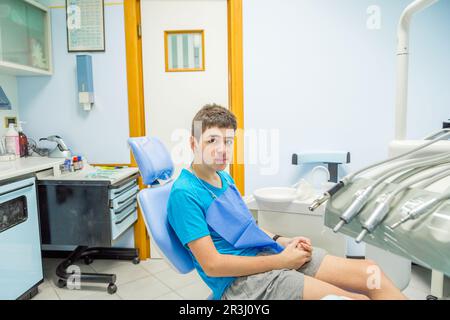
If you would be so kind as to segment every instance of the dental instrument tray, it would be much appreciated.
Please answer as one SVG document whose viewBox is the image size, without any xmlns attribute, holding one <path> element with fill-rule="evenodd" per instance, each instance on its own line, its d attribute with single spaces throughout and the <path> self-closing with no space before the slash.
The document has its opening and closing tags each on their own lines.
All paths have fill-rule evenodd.
<svg viewBox="0 0 450 320">
<path fill-rule="evenodd" d="M 419 216 L 407 221 L 405 217 L 414 210 L 434 199 L 438 199 L 443 193 L 430 191 L 426 189 L 411 187 L 400 194 L 392 204 L 389 210 L 375 229 L 368 233 L 364 241 L 370 244 L 411 260 L 424 266 L 450 275 L 450 200 L 441 201 Z M 341 221 L 340 216 L 350 205 L 354 200 L 358 190 L 363 190 L 373 183 L 373 179 L 362 177 L 356 179 L 351 183 L 340 190 L 328 201 L 325 214 L 325 226 L 333 228 Z M 362 228 L 384 197 L 397 188 L 399 184 L 390 182 L 386 182 L 380 185 L 381 192 L 371 196 L 366 204 L 352 221 L 343 225 L 340 232 L 351 237 L 356 238 L 361 234 Z M 449 187 L 443 194 L 450 192 Z M 398 222 L 403 220 L 402 224 Z"/>
</svg>

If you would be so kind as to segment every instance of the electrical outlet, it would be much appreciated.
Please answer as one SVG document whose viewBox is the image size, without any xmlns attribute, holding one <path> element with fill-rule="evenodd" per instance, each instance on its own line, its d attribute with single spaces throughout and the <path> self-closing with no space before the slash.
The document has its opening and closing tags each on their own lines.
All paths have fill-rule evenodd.
<svg viewBox="0 0 450 320">
<path fill-rule="evenodd" d="M 8 125 L 12 123 L 16 125 L 17 125 L 17 117 L 6 117 L 5 116 L 4 121 L 5 128 L 7 128 L 10 126 Z"/>
</svg>

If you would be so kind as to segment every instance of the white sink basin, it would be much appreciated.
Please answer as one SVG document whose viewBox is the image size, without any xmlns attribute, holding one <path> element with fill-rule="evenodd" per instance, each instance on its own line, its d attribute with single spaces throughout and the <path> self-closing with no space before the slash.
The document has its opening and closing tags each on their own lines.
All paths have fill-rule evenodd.
<svg viewBox="0 0 450 320">
<path fill-rule="evenodd" d="M 256 201 L 266 203 L 290 203 L 301 196 L 297 193 L 297 188 L 281 187 L 271 187 L 269 188 L 263 188 L 255 190 L 253 194 L 256 200 Z"/>
</svg>

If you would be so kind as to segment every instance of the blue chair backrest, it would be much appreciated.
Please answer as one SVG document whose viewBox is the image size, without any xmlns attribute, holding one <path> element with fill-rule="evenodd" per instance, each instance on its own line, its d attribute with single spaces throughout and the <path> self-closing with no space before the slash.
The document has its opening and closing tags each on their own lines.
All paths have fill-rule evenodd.
<svg viewBox="0 0 450 320">
<path fill-rule="evenodd" d="M 179 240 L 168 221 L 167 212 L 167 204 L 173 181 L 158 185 L 158 179 L 162 180 L 166 180 L 170 179 L 173 173 L 173 163 L 169 153 L 161 141 L 156 138 L 142 137 L 128 139 L 128 141 L 137 163 L 142 177 L 145 184 L 156 186 L 141 190 L 138 195 L 139 204 L 149 233 L 160 252 L 172 266 L 180 273 L 188 273 L 194 269 L 193 261 L 189 253 Z"/>
</svg>

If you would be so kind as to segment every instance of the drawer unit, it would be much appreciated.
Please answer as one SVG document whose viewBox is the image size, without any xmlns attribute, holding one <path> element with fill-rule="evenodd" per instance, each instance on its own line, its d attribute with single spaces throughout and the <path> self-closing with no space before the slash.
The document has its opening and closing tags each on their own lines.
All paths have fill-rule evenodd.
<svg viewBox="0 0 450 320">
<path fill-rule="evenodd" d="M 108 247 L 137 221 L 137 194 L 139 190 L 137 179 L 138 175 L 134 174 L 114 184 L 104 180 L 87 180 L 79 181 L 57 180 L 49 180 L 39 181 L 39 199 L 41 222 L 41 231 L 43 244 L 54 245 L 83 245 L 91 247 L 95 246 Z"/>
</svg>

